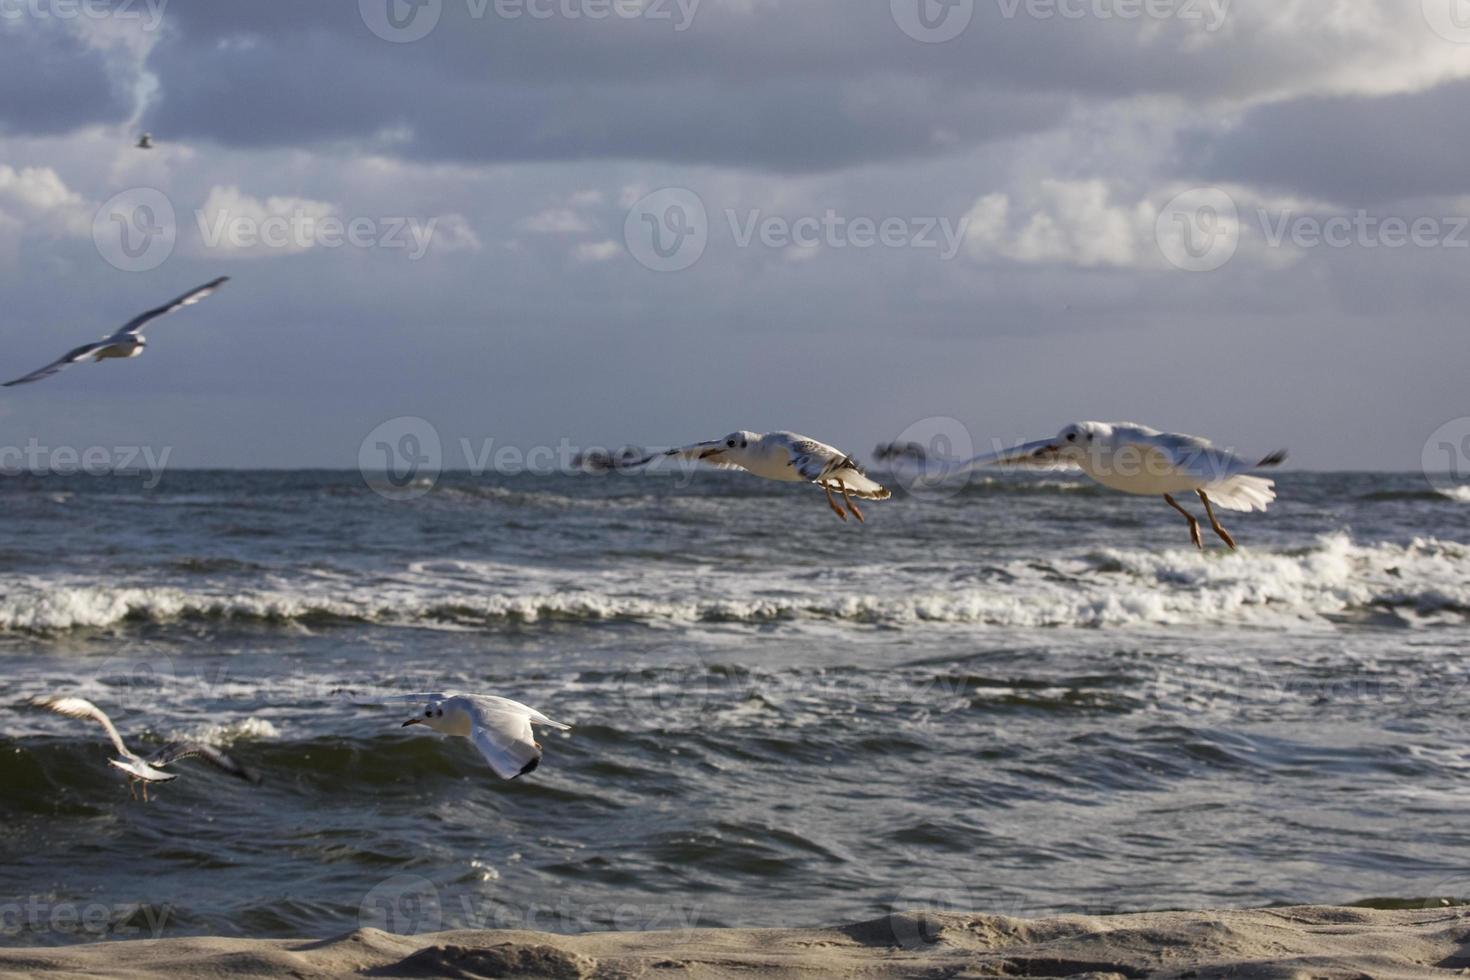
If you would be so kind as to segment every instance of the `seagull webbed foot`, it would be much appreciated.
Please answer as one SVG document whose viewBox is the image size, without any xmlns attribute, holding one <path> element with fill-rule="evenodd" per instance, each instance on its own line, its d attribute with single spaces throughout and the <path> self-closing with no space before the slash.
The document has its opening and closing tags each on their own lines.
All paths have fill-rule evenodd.
<svg viewBox="0 0 1470 980">
<path fill-rule="evenodd" d="M 1215 516 L 1212 507 L 1211 502 L 1204 490 L 1196 490 L 1197 494 L 1203 503 L 1215 533 L 1225 542 L 1232 551 L 1237 550 L 1237 545 L 1233 538 L 1223 527 Z"/>
<path fill-rule="evenodd" d="M 839 518 L 845 522 L 847 521 L 847 514 L 834 498 L 830 488 L 825 482 L 821 484 L 826 494 L 829 505 Z"/>
<path fill-rule="evenodd" d="M 848 489 L 843 481 L 838 480 L 838 485 L 842 493 L 844 501 L 848 509 L 857 520 L 861 523 L 865 523 L 865 517 L 852 499 Z"/>
</svg>

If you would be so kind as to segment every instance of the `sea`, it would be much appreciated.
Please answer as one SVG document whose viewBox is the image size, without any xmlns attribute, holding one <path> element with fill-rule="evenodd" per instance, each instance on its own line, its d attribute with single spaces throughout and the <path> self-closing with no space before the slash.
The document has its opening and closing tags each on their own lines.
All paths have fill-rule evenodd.
<svg viewBox="0 0 1470 980">
<path fill-rule="evenodd" d="M 1436 903 L 1470 895 L 1470 493 L 1416 473 L 1282 472 L 1269 513 L 1220 515 L 1241 546 L 1234 554 L 1206 529 L 1206 553 L 1192 547 L 1184 521 L 1160 500 L 1115 494 L 1066 473 L 998 476 L 862 505 L 868 522 L 839 522 L 815 488 L 768 483 L 743 474 L 444 474 L 389 493 L 354 471 L 169 471 L 162 478 L 6 475 L 0 489 L 0 944 L 26 946 L 171 936 L 328 937 L 366 926 L 407 934 L 468 927 L 565 931 L 833 925 L 916 908 L 1028 916 L 1307 903 Z M 403 725 L 412 707 L 357 703 L 373 696 L 449 690 L 502 694 L 573 727 L 541 731 L 541 768 L 512 782 L 497 779 L 470 742 Z M 264 777 L 256 786 L 189 759 L 146 802 L 132 800 L 99 726 L 32 706 L 45 693 L 91 698 L 140 753 L 183 738 L 222 748 Z"/>
</svg>

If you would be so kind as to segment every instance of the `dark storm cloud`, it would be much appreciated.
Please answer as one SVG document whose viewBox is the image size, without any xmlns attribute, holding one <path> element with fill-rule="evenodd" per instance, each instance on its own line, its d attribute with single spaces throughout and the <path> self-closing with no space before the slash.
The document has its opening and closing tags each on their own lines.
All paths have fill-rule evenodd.
<svg viewBox="0 0 1470 980">
<path fill-rule="evenodd" d="M 131 114 L 132 104 L 124 76 L 110 70 L 106 53 L 89 47 L 61 20 L 2 18 L 0 25 L 0 132 L 9 135 L 56 135 L 90 124 L 122 122 Z"/>
<path fill-rule="evenodd" d="M 965 32 L 947 44 L 924 44 L 904 34 L 886 4 L 853 5 L 845 0 L 736 4 L 707 0 L 685 8 L 667 0 L 668 19 L 506 18 L 472 0 L 443 0 L 435 30 L 413 43 L 389 43 L 370 31 L 356 4 L 278 2 L 244 5 L 213 0 L 168 8 L 168 34 L 148 63 L 162 83 L 147 126 L 178 138 L 208 138 L 230 146 L 263 147 L 343 140 L 371 146 L 384 131 L 411 131 L 412 142 L 378 148 L 418 159 L 474 161 L 625 159 L 717 164 L 789 171 L 820 170 L 945 152 L 1056 125 L 1077 105 L 1148 93 L 1241 95 L 1312 70 L 1312 61 L 1264 46 L 1259 56 L 1228 55 L 1219 45 L 1195 45 L 1208 20 L 1149 24 L 1091 19 L 1087 23 L 1030 17 L 1004 3 L 979 3 Z M 530 0 L 587 8 L 594 0 Z M 1201 0 L 1186 7 L 1209 19 L 1212 5 Z"/>
<path fill-rule="evenodd" d="M 1470 81 L 1457 81 L 1418 93 L 1377 97 L 1312 98 L 1262 106 L 1250 111 L 1239 125 L 1215 141 L 1195 134 L 1182 143 L 1205 179 L 1254 184 L 1345 204 L 1364 205 L 1399 199 L 1470 193 L 1470 131 L 1463 123 L 1470 114 Z"/>
</svg>

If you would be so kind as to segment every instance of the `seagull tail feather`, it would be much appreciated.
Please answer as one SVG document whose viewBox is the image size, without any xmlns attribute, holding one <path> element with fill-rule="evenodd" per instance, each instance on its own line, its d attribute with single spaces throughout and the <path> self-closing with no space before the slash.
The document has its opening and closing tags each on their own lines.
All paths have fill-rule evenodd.
<svg viewBox="0 0 1470 980">
<path fill-rule="evenodd" d="M 1266 510 L 1268 505 L 1276 499 L 1273 480 L 1250 475 L 1237 475 L 1226 480 L 1209 485 L 1204 488 L 1212 503 L 1229 510 L 1242 511 Z"/>
</svg>

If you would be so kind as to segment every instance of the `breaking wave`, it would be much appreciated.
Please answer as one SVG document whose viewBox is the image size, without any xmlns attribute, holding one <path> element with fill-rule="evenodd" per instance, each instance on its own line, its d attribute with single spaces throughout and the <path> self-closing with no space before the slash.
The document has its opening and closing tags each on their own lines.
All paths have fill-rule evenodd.
<svg viewBox="0 0 1470 980">
<path fill-rule="evenodd" d="M 44 633 L 185 620 L 234 620 L 291 625 L 375 624 L 460 629 L 484 629 L 546 622 L 678 624 L 827 620 L 862 625 L 962 624 L 1013 627 L 1095 627 L 1216 622 L 1265 625 L 1387 615 L 1401 625 L 1470 617 L 1470 546 L 1425 537 L 1398 544 L 1357 545 L 1345 533 L 1320 537 L 1311 547 L 1292 551 L 1194 552 L 1105 548 L 1047 560 L 1012 560 L 988 566 L 932 565 L 898 572 L 876 564 L 813 575 L 811 569 L 760 571 L 651 567 L 641 577 L 619 572 L 574 572 L 451 560 L 414 563 L 390 582 L 280 578 L 272 588 L 239 590 L 237 584 L 100 586 L 79 581 L 0 580 L 0 632 Z"/>
</svg>

